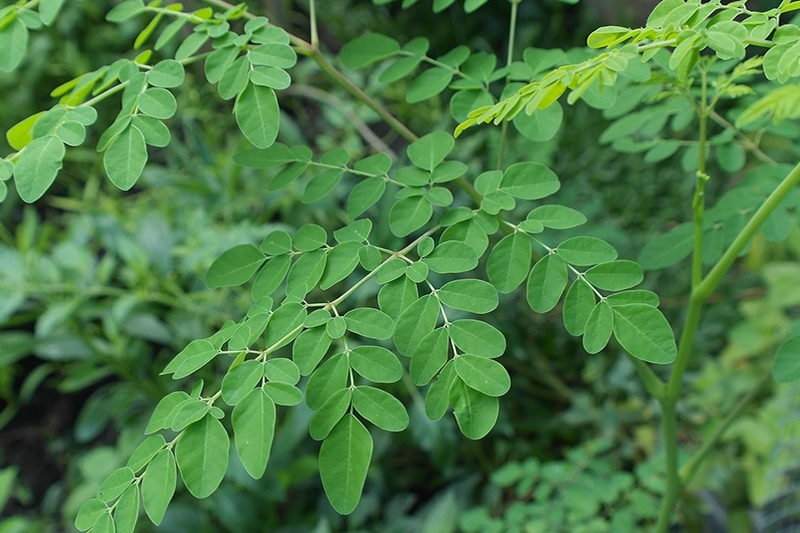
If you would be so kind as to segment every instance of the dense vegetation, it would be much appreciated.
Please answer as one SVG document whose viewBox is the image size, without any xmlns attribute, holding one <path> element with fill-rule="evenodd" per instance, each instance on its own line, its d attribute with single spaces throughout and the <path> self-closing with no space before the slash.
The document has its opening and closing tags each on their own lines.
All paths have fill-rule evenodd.
<svg viewBox="0 0 800 533">
<path fill-rule="evenodd" d="M 768 524 L 771 502 L 794 463 L 775 452 L 792 433 L 793 390 L 777 383 L 797 380 L 800 231 L 797 225 L 797 86 L 790 83 L 800 72 L 800 29 L 791 19 L 800 2 L 661 2 L 652 12 L 592 2 L 362 2 L 252 2 L 248 4 L 31 0 L 0 7 L 0 156 L 0 392 L 6 404 L 0 415 L 0 533 L 39 531 L 216 531 L 666 531 L 673 522 L 692 532 L 715 522 L 737 532 Z M 592 30 L 599 8 L 614 26 Z"/>
</svg>

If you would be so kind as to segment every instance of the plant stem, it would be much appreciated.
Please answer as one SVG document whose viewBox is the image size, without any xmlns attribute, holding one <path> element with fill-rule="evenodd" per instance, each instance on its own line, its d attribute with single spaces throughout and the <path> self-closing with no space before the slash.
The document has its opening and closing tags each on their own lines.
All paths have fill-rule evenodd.
<svg viewBox="0 0 800 533">
<path fill-rule="evenodd" d="M 310 33 L 311 47 L 316 51 L 319 47 L 319 43 L 317 23 L 316 17 L 315 0 L 309 0 L 309 9 L 310 29 Z"/>
<path fill-rule="evenodd" d="M 636 370 L 650 395 L 659 400 L 663 398 L 666 388 L 666 383 L 653 371 L 652 367 L 645 362 L 625 352 L 631 362 Z"/>
<path fill-rule="evenodd" d="M 510 0 L 511 6 L 510 23 L 508 45 L 506 68 L 510 67 L 513 61 L 518 10 L 518 6 L 521 0 Z M 501 135 L 498 154 L 497 170 L 502 169 L 504 152 L 508 130 L 508 121 L 503 121 L 501 129 Z M 506 84 L 510 80 L 506 77 Z"/>
</svg>

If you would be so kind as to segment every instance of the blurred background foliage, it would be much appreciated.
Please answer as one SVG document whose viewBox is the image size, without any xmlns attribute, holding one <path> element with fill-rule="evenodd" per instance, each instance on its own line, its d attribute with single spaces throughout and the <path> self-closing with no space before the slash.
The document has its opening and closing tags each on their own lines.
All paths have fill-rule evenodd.
<svg viewBox="0 0 800 533">
<path fill-rule="evenodd" d="M 70 531 L 78 507 L 137 445 L 156 401 L 182 384 L 158 376 L 167 361 L 189 341 L 206 336 L 226 318 L 242 314 L 249 297 L 245 290 L 205 290 L 203 274 L 215 255 L 237 243 L 258 242 L 268 229 L 314 222 L 330 228 L 341 224 L 340 207 L 349 183 L 316 205 L 301 206 L 302 185 L 266 194 L 260 173 L 233 165 L 232 155 L 246 146 L 224 104 L 193 69 L 179 93 L 179 115 L 170 123 L 174 138 L 168 150 L 156 150 L 135 190 L 123 194 L 105 181 L 98 156 L 89 147 L 70 150 L 60 178 L 42 202 L 26 207 L 12 193 L 0 209 L 0 533 Z M 481 442 L 462 439 L 451 419 L 430 423 L 414 387 L 399 392 L 410 404 L 411 430 L 399 435 L 376 434 L 375 457 L 360 508 L 345 520 L 326 503 L 317 474 L 315 446 L 305 434 L 310 412 L 298 407 L 282 413 L 267 476 L 254 482 L 233 458 L 225 482 L 213 496 L 201 502 L 180 490 L 159 531 L 200 533 L 225 531 L 546 532 L 634 531 L 656 513 L 661 486 L 657 403 L 648 397 L 629 362 L 613 344 L 599 355 L 587 356 L 577 340 L 565 334 L 558 312 L 534 315 L 519 296 L 512 296 L 490 318 L 510 340 L 505 360 L 514 381 L 495 430 Z M 775 243 L 760 234 L 730 282 L 720 288 L 704 322 L 686 399 L 681 403 L 682 445 L 694 447 L 770 364 L 775 348 L 791 333 L 800 333 L 800 230 L 792 214 L 787 237 Z M 600 111 L 579 105 L 565 108 L 564 126 L 556 138 L 539 144 L 513 133 L 505 150 L 506 163 L 535 159 L 549 163 L 564 183 L 558 202 L 580 208 L 590 219 L 590 231 L 616 245 L 623 257 L 634 258 L 649 239 L 689 218 L 693 178 L 676 155 L 656 165 L 597 142 L 609 123 Z M 774 449 L 789 436 L 787 417 L 797 406 L 792 388 L 769 385 L 694 480 L 683 516 L 688 531 L 747 531 L 774 492 Z M 103 22 L 111 0 L 69 1 L 53 28 L 35 32 L 23 67 L 12 75 L 0 75 L 0 131 L 53 104 L 49 90 L 78 75 L 126 55 L 143 21 L 135 20 L 118 27 Z M 367 30 L 387 34 L 403 42 L 424 34 L 431 37 L 434 56 L 460 44 L 505 56 L 510 4 L 497 0 L 468 16 L 459 4 L 434 17 L 425 0 L 405 12 L 396 4 L 377 6 L 366 0 L 336 0 L 320 11 L 321 41 L 330 53 Z M 309 63 L 302 61 L 293 71 L 294 85 L 283 95 L 282 142 L 309 144 L 322 151 L 341 146 L 357 157 L 374 149 L 358 130 L 366 123 L 394 153 L 403 153 L 405 143 Z M 574 48 L 600 23 L 639 25 L 648 3 L 524 1 L 520 4 L 517 53 L 525 47 Z M 445 97 L 412 106 L 404 103 L 405 84 L 380 85 L 375 73 L 357 73 L 350 78 L 388 103 L 391 111 L 418 133 L 454 127 Z M 456 149 L 475 175 L 498 158 L 499 128 L 484 128 L 460 139 Z M 649 274 L 646 282 L 661 295 L 666 315 L 677 324 L 689 282 L 680 266 Z M 252 9 L 298 35 L 307 35 L 306 1 L 248 1 Z M 790 125 L 771 146 L 788 163 L 797 157 L 796 132 Z M 715 185 L 715 196 L 745 176 L 747 166 Z M 393 245 L 386 222 L 376 224 L 377 244 Z M 203 369 L 205 382 L 218 381 L 221 367 Z M 112 107 L 99 120 L 111 121 Z M 10 149 L 0 138 L 0 153 Z"/>
</svg>

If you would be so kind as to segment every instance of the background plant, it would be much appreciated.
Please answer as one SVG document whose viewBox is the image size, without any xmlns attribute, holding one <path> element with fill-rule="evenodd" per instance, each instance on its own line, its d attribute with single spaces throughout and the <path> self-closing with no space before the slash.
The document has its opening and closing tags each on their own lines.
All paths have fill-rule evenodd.
<svg viewBox="0 0 800 533">
<path fill-rule="evenodd" d="M 94 116 L 83 99 L 94 105 L 122 93 L 122 113 L 101 138 L 104 166 L 116 186 L 131 188 L 145 167 L 145 142 L 157 147 L 170 141 L 159 121 L 168 119 L 176 111 L 171 89 L 185 76 L 196 52 L 205 61 L 205 75 L 223 99 L 236 98 L 236 121 L 247 139 L 261 149 L 240 151 L 234 160 L 244 166 L 268 169 L 267 191 L 282 190 L 281 202 L 320 202 L 320 210 L 337 213 L 337 222 L 326 220 L 334 240 L 318 224 L 305 225 L 291 237 L 274 226 L 260 247 L 245 243 L 225 252 L 210 268 L 205 281 L 211 286 L 244 284 L 267 261 L 252 287 L 256 302 L 239 325 L 225 325 L 205 340 L 192 342 L 166 367 L 179 378 L 198 371 L 228 342 L 225 352 L 240 354 L 219 387 L 219 376 L 212 371 L 205 376 L 215 382 L 204 401 L 177 392 L 160 404 L 162 413 L 179 398 L 181 406 L 167 422 L 156 417 L 149 430 L 159 425 L 185 433 L 180 443 L 202 434 L 216 437 L 219 445 L 197 458 L 188 444 L 175 448 L 184 481 L 192 493 L 204 497 L 214 490 L 226 471 L 227 435 L 215 419 L 224 413 L 211 405 L 221 397 L 224 403 L 234 406 L 236 442 L 254 437 L 271 442 L 274 403 L 295 404 L 303 396 L 294 386 L 296 375 L 311 373 L 334 340 L 345 355 L 330 357 L 307 381 L 306 403 L 318 410 L 311 420 L 311 437 L 324 438 L 320 467 L 322 480 L 336 510 L 349 513 L 358 501 L 373 440 L 353 415 L 345 414 L 351 401 L 361 416 L 387 430 L 401 429 L 410 420 L 401 404 L 374 388 L 355 388 L 356 373 L 374 382 L 402 379 L 402 367 L 375 343 L 375 348 L 351 348 L 351 344 L 371 338 L 379 342 L 391 336 L 401 355 L 411 355 L 410 380 L 422 386 L 438 373 L 449 354 L 460 363 L 450 362 L 438 377 L 439 391 L 455 382 L 449 398 L 440 393 L 434 383 L 427 393 L 427 413 L 437 419 L 452 402 L 457 422 L 467 436 L 482 437 L 496 423 L 497 397 L 508 391 L 508 376 L 491 358 L 501 354 L 506 344 L 499 332 L 487 323 L 459 317 L 458 312 L 482 313 L 498 307 L 496 290 L 508 294 L 529 277 L 532 233 L 538 246 L 535 252 L 547 254 L 536 262 L 527 285 L 527 302 L 536 311 L 547 312 L 558 304 L 570 278 L 575 279 L 564 303 L 564 325 L 571 334 L 583 334 L 583 345 L 590 353 L 602 350 L 613 332 L 621 346 L 639 358 L 632 360 L 654 396 L 665 399 L 656 376 L 637 360 L 670 363 L 677 350 L 665 320 L 653 305 L 659 304 L 653 292 L 627 291 L 642 281 L 641 269 L 633 261 L 618 261 L 615 248 L 579 229 L 586 217 L 564 206 L 530 204 L 558 191 L 558 177 L 541 163 L 501 164 L 514 140 L 507 127 L 462 149 L 447 133 L 437 132 L 420 138 L 340 73 L 317 48 L 316 25 L 311 23 L 309 43 L 234 7 L 211 19 L 211 11 L 183 11 L 127 1 L 109 15 L 112 21 L 149 11 L 155 18 L 137 40 L 143 45 L 153 30 L 165 29 L 154 41 L 168 47 L 165 37 L 195 25 L 195 31 L 177 48 L 176 60 L 149 64 L 146 54 L 64 85 L 64 104 L 12 130 L 9 138 L 17 188 L 22 199 L 34 200 L 46 192 L 66 151 L 63 144 L 78 144 Z M 526 98 L 561 91 L 567 77 L 578 95 L 613 119 L 632 110 L 624 107 L 645 101 L 642 113 L 621 119 L 603 135 L 618 151 L 647 151 L 646 160 L 656 162 L 683 149 L 685 168 L 692 171 L 692 159 L 697 159 L 700 199 L 705 189 L 705 147 L 717 148 L 720 166 L 734 172 L 747 162 L 741 148 L 749 149 L 756 159 L 772 164 L 754 140 L 782 133 L 774 128 L 751 138 L 732 129 L 733 120 L 711 113 L 719 97 L 747 97 L 749 91 L 733 83 L 756 75 L 760 61 L 752 60 L 737 69 L 703 58 L 701 87 L 686 82 L 698 49 L 711 44 L 718 56 L 740 56 L 736 43 L 765 45 L 778 12 L 760 18 L 738 5 L 663 3 L 648 23 L 655 30 L 623 30 L 620 28 L 596 32 L 589 44 L 606 44 L 621 39 L 648 39 L 635 52 L 644 54 L 677 44 L 666 17 L 678 17 L 675 27 L 712 25 L 707 19 L 719 9 L 717 30 L 687 30 L 686 65 L 656 56 L 639 65 L 631 46 L 574 67 L 589 54 L 530 50 L 515 64 L 512 45 L 504 67 L 492 55 L 459 48 L 430 56 L 425 40 L 411 39 L 401 48 L 398 40 L 373 34 L 355 40 L 342 49 L 341 61 L 348 69 L 390 59 L 377 83 L 401 80 L 421 64 L 427 66 L 404 90 L 407 103 L 423 102 L 449 88 L 453 90 L 450 110 L 457 120 L 484 120 L 519 111 Z M 294 50 L 306 55 L 411 143 L 406 152 L 411 165 L 392 169 L 391 154 L 356 158 L 338 148 L 340 140 L 303 147 L 302 138 L 288 133 L 275 145 L 279 113 L 273 91 L 287 84 L 285 69 L 295 64 Z M 707 253 L 695 253 L 694 282 L 703 260 L 713 263 L 727 245 L 726 262 L 745 248 L 733 238 L 781 173 L 757 167 L 739 190 L 721 201 L 687 232 L 686 225 L 653 242 L 639 262 L 650 269 L 668 266 L 698 247 L 703 234 Z M 157 495 L 159 465 L 137 478 L 127 467 L 115 471 L 98 495 L 113 503 L 116 483 L 127 492 L 123 512 L 141 482 L 145 511 L 158 523 L 173 491 Z M 514 125 L 526 138 L 547 143 L 556 134 L 563 112 L 556 103 L 545 114 L 516 115 Z M 141 292 L 143 272 L 150 266 L 137 251 L 111 241 L 126 264 L 117 275 Z M 666 427 L 668 472 L 671 472 L 660 527 L 665 527 L 678 489 L 674 473 L 677 464 L 674 425 Z M 113 338 L 113 323 L 119 328 L 142 320 L 150 340 L 170 343 L 169 332 L 155 340 L 152 318 L 139 318 L 121 303 L 102 335 Z M 107 526 L 112 517 L 98 498 L 87 504 L 78 520 L 98 531 Z M 19 29 L 36 5 L 19 4 L 7 16 L 12 21 L 3 33 L 18 44 L 26 33 Z M 266 463 L 264 448 L 237 447 L 247 471 L 258 476 Z M 438 276 L 471 271 L 488 251 L 486 264 L 490 284 L 473 279 L 448 281 Z M 158 286 L 139 301 L 186 308 L 191 299 L 180 291 L 167 302 Z M 342 457 L 349 458 L 362 475 L 351 485 L 337 486 L 336 470 Z M 178 346 L 213 331 L 201 330 L 222 321 L 215 315 L 188 335 L 184 315 L 175 315 L 175 323 L 184 336 Z M 43 337 L 60 328 L 58 308 L 37 319 L 37 334 Z M 762 43 L 750 43 L 725 13 L 747 19 Z M 699 99 L 701 141 L 696 144 L 689 133 L 694 116 L 689 102 Z M 287 357 L 266 360 L 287 341 L 302 331 L 291 352 L 297 369 Z M 785 218 L 764 227 L 772 241 L 787 238 Z M 271 315 L 269 297 L 286 277 L 286 298 Z M 573 395 L 554 374 L 546 371 L 544 381 L 565 399 Z M 783 100 L 765 98 L 743 114 L 757 117 Z M 289 215 L 298 225 L 320 221 L 313 208 Z M 23 357 L 33 348 L 43 349 L 22 334 L 12 339 L 22 347 L 13 358 Z M 377 201 L 381 205 L 373 223 L 366 219 L 348 224 Z M 502 80 L 529 80 L 544 75 L 543 82 L 522 87 L 509 84 L 501 94 Z M 726 133 L 707 140 L 708 119 L 719 122 Z M 72 317 L 82 300 L 62 303 L 61 316 Z M 240 395 L 267 377 L 270 381 L 243 403 Z M 357 128 L 372 149 L 387 150 L 362 128 Z M 235 201 L 240 195 L 235 176 L 224 189 Z M 608 83 L 620 72 L 623 81 L 601 92 L 593 83 Z M 261 241 L 254 227 L 234 241 Z M 665 141 L 659 137 L 668 122 L 678 141 Z M 210 218 L 201 208 L 187 231 Z M 469 113 L 469 110 L 500 96 L 502 103 Z M 264 426 L 241 414 L 257 408 Z M 145 441 L 154 451 L 165 447 L 158 436 Z M 383 286 L 377 296 L 380 311 L 371 309 L 378 287 L 371 283 L 373 277 Z M 115 520 L 130 520 L 131 509 L 121 513 L 117 503 Z M 670 421 L 675 402 L 665 401 L 665 420 Z M 214 51 L 190 50 L 214 39 Z M 159 451 L 158 462 L 174 461 L 171 452 Z M 22 55 L 13 45 L 7 68 Z M 19 227 L 22 233 L 35 232 L 35 221 Z M 382 374 L 364 361 L 385 363 Z M 480 326 L 486 334 L 476 338 L 466 335 Z M 307 88 L 298 95 L 326 99 Z M 405 299 L 423 296 L 404 312 Z M 597 304 L 594 297 L 624 290 Z M 347 297 L 362 306 L 348 312 Z M 311 289 L 333 290 L 327 299 Z M 388 186 L 399 192 L 394 199 L 384 193 Z M 233 216 L 223 203 L 218 216 Z M 53 343 L 59 348 L 70 345 L 62 337 Z M 239 38 L 226 33 L 231 28 L 244 33 Z M 447 188 L 456 185 L 466 192 L 455 194 Z M 338 446 L 361 447 L 350 454 Z M 733 45 L 716 33 L 733 36 Z M 221 316 L 235 315 L 236 304 Z M 510 235 L 488 239 L 500 230 Z M 192 394 L 202 395 L 202 380 Z M 106 296 L 123 295 L 103 288 Z"/>
</svg>

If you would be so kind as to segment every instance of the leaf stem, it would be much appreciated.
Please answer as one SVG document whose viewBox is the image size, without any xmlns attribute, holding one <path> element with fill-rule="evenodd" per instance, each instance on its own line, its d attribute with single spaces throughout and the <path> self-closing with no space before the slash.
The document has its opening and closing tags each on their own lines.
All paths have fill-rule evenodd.
<svg viewBox="0 0 800 533">
<path fill-rule="evenodd" d="M 317 23 L 316 17 L 315 0 L 309 0 L 309 10 L 310 28 L 310 32 L 311 48 L 315 50 L 319 50 L 319 43 Z"/>
</svg>

